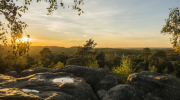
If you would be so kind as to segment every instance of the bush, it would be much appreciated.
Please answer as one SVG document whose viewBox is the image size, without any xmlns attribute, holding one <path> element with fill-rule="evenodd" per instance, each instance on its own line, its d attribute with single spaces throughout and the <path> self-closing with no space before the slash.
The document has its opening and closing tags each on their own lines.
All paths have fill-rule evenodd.
<svg viewBox="0 0 180 100">
<path fill-rule="evenodd" d="M 126 56 L 122 55 L 121 59 L 121 63 L 119 67 L 115 67 L 111 70 L 115 73 L 118 74 L 121 79 L 123 83 L 126 83 L 127 79 L 129 75 L 135 72 L 134 68 L 133 70 L 132 68 L 132 64 L 130 59 Z"/>
</svg>

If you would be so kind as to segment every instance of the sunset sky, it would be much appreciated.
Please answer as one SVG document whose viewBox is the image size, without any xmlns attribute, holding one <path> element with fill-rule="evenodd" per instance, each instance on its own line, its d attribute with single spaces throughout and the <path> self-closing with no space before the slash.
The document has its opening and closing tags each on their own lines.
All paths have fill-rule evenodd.
<svg viewBox="0 0 180 100">
<path fill-rule="evenodd" d="M 91 38 L 97 43 L 97 47 L 117 47 L 115 48 L 122 47 L 173 47 L 170 43 L 170 35 L 166 35 L 160 34 L 161 29 L 165 23 L 165 19 L 168 18 L 169 8 L 179 7 L 180 3 L 180 0 L 84 0 L 84 5 L 80 7 L 85 13 L 78 17 L 78 12 L 67 8 L 63 9 L 60 7 L 55 11 L 54 11 L 53 15 L 48 16 L 47 13 L 46 7 L 48 7 L 48 3 L 43 0 L 39 3 L 33 2 L 37 0 L 33 0 L 27 12 L 22 15 L 22 21 L 24 21 L 29 25 L 26 30 L 26 33 L 30 34 L 31 38 L 32 46 L 61 46 L 65 47 L 78 46 L 84 44 L 86 40 Z M 72 4 L 73 0 L 63 0 L 67 6 Z M 20 0 L 19 0 L 18 5 L 22 5 L 24 3 Z"/>
</svg>

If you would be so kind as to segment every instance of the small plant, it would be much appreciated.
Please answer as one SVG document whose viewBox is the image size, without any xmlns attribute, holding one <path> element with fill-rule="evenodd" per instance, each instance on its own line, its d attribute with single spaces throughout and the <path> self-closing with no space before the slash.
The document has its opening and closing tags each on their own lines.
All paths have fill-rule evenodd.
<svg viewBox="0 0 180 100">
<path fill-rule="evenodd" d="M 150 67 L 148 67 L 148 70 L 151 71 L 157 72 L 157 68 L 154 66 Z"/>
<path fill-rule="evenodd" d="M 126 84 L 127 79 L 130 74 L 134 73 L 134 71 L 136 70 L 132 69 L 132 64 L 130 59 L 126 56 L 122 55 L 121 59 L 121 63 L 120 66 L 116 67 L 113 68 L 112 71 L 119 75 L 119 76 L 124 84 L 125 82 Z"/>
</svg>

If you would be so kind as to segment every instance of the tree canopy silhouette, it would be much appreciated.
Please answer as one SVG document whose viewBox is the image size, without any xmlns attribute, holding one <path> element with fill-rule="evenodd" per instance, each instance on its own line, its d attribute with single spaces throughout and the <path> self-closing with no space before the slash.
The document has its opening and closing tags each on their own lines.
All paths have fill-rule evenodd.
<svg viewBox="0 0 180 100">
<path fill-rule="evenodd" d="M 172 38 L 170 38 L 170 42 L 173 44 L 173 48 L 176 50 L 179 48 L 180 44 L 180 39 L 179 41 L 180 35 L 180 12 L 179 8 L 172 8 L 170 9 L 169 18 L 165 19 L 166 23 L 166 25 L 164 25 L 161 31 L 161 33 L 165 34 L 169 34 L 172 35 Z"/>
</svg>

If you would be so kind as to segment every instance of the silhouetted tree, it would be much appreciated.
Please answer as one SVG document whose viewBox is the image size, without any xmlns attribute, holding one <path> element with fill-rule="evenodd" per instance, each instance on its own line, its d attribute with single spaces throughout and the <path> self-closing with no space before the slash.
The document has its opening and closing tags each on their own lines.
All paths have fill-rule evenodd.
<svg viewBox="0 0 180 100">
<path fill-rule="evenodd" d="M 169 18 L 165 19 L 166 23 L 166 25 L 164 25 L 161 31 L 161 33 L 166 34 L 171 34 L 172 36 L 172 38 L 170 40 L 173 45 L 173 47 L 176 51 L 178 49 L 180 44 L 179 45 L 180 41 L 179 42 L 180 34 L 180 12 L 179 8 L 172 8 L 170 9 Z"/>
</svg>

